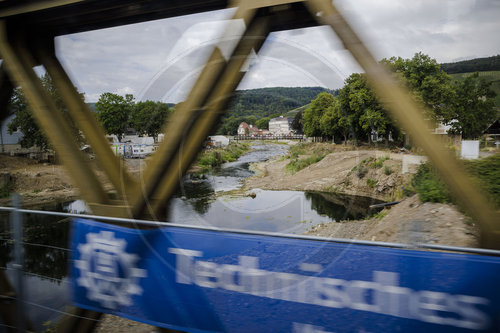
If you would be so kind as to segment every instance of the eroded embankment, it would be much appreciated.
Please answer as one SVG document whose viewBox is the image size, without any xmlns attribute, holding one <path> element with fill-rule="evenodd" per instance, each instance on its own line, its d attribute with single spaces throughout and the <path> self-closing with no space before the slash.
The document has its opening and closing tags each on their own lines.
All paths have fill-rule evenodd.
<svg viewBox="0 0 500 333">
<path fill-rule="evenodd" d="M 253 165 L 260 172 L 255 176 L 244 181 L 244 189 L 258 188 L 272 190 L 294 190 L 342 193 L 352 195 L 365 196 L 388 201 L 397 198 L 402 186 L 411 176 L 402 174 L 402 163 L 403 155 L 380 151 L 359 150 L 341 151 L 330 153 L 320 161 L 305 168 L 295 173 L 291 173 L 285 169 L 290 159 L 267 161 Z"/>
<path fill-rule="evenodd" d="M 257 175 L 246 180 L 244 185 L 246 189 L 259 188 L 273 190 L 297 190 L 331 192 L 363 196 L 389 201 L 397 199 L 402 201 L 397 205 L 378 213 L 374 212 L 373 216 L 364 220 L 335 222 L 323 224 L 314 227 L 306 234 L 327 237 L 403 243 L 435 243 L 454 246 L 474 247 L 478 246 L 478 231 L 471 221 L 454 206 L 449 204 L 422 203 L 416 195 L 409 198 L 402 195 L 402 186 L 411 180 L 412 174 L 402 174 L 403 154 L 394 154 L 382 151 L 354 150 L 334 152 L 326 156 L 320 161 L 292 174 L 286 171 L 286 166 L 290 160 L 273 160 L 253 165 L 259 171 Z"/>
</svg>

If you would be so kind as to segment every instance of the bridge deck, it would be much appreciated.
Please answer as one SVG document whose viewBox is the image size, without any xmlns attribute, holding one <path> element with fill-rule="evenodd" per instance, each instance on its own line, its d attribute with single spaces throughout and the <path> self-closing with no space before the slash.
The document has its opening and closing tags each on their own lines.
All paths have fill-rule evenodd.
<svg viewBox="0 0 500 333">
<path fill-rule="evenodd" d="M 0 18 L 5 19 L 8 24 L 28 32 L 34 32 L 54 36 L 106 28 L 172 17 L 224 9 L 231 5 L 231 1 L 223 0 L 119 0 L 63 0 L 55 1 L 37 0 L 29 1 L 8 0 L 0 2 Z M 285 22 L 281 25 L 275 25 L 274 30 L 283 30 L 317 25 L 316 21 L 312 19 L 309 14 L 302 17 L 295 17 L 293 23 Z"/>
</svg>

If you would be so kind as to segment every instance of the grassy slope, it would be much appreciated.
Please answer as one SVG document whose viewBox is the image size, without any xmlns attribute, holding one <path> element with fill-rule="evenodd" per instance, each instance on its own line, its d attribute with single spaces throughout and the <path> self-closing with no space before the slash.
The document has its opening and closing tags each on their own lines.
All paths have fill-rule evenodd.
<svg viewBox="0 0 500 333">
<path fill-rule="evenodd" d="M 483 72 L 479 72 L 479 76 L 487 81 L 492 82 L 492 89 L 497 95 L 495 99 L 495 105 L 500 108 L 500 71 L 485 71 Z M 468 76 L 474 74 L 471 72 L 469 73 L 462 73 L 450 74 L 454 80 L 463 80 Z"/>
</svg>

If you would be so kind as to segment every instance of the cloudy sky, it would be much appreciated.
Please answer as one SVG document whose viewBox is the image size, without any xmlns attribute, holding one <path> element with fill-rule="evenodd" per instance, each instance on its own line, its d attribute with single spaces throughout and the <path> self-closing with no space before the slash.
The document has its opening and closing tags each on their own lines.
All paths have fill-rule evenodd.
<svg viewBox="0 0 500 333">
<path fill-rule="evenodd" d="M 230 10 L 205 13 L 58 37 L 56 42 L 60 59 L 80 91 L 85 93 L 87 102 L 96 102 L 102 93 L 133 94 L 136 98 L 178 102 L 184 99 L 214 45 L 219 45 L 227 54 L 242 30 L 242 22 L 229 21 L 234 11 Z M 500 54 L 500 0 L 338 0 L 334 1 L 367 43 L 377 59 L 394 56 L 408 58 L 418 51 L 431 56 L 441 63 Z M 252 56 L 249 71 L 238 88 L 243 89 L 279 86 L 323 86 L 333 89 L 342 87 L 344 79 L 352 73 L 362 71 L 343 47 L 333 32 L 327 26 L 272 33 L 257 56 Z M 220 38 L 229 25 L 229 33 Z"/>
</svg>

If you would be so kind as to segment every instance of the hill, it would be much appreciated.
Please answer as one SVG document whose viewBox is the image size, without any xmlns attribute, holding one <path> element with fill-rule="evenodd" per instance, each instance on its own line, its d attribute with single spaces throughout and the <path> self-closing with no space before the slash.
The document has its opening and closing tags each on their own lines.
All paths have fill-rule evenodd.
<svg viewBox="0 0 500 333">
<path fill-rule="evenodd" d="M 285 115 L 285 116 L 290 117 L 295 117 L 298 113 L 302 111 L 302 112 L 306 110 L 310 105 L 310 103 L 307 104 L 292 110 L 288 111 Z"/>
<path fill-rule="evenodd" d="M 478 71 L 480 78 L 481 78 L 488 82 L 491 82 L 491 88 L 496 94 L 495 101 L 495 105 L 500 108 L 500 70 L 495 71 Z M 464 73 L 458 73 L 450 74 L 453 80 L 464 80 L 468 76 L 474 74 L 474 72 L 468 72 Z"/>
<path fill-rule="evenodd" d="M 490 57 L 471 59 L 472 60 L 461 61 L 452 63 L 448 63 L 440 64 L 441 68 L 448 74 L 464 73 L 487 71 L 500 71 L 500 55 Z"/>
<path fill-rule="evenodd" d="M 274 87 L 272 88 L 265 88 L 236 91 L 236 95 L 229 107 L 228 116 L 240 117 L 243 116 L 254 116 L 258 119 L 272 115 L 280 114 L 284 114 L 291 110 L 298 108 L 310 103 L 319 93 L 324 92 L 335 94 L 336 92 L 320 87 Z"/>
</svg>

